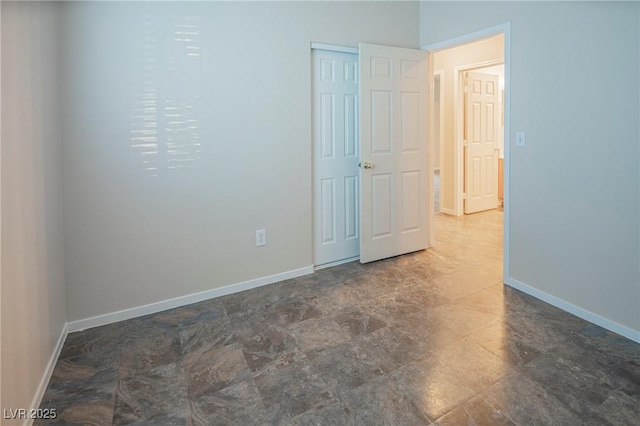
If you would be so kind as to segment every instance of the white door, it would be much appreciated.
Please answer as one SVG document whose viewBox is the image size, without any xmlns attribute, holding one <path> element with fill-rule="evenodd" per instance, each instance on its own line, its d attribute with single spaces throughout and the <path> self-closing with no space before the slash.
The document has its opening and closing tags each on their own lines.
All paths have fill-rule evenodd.
<svg viewBox="0 0 640 426">
<path fill-rule="evenodd" d="M 359 190 L 357 113 L 358 109 L 358 54 L 327 51 L 314 49 L 312 54 L 313 58 L 313 96 L 314 196 L 314 265 L 319 266 L 357 257 L 359 253 L 359 231 L 358 196 Z"/>
<path fill-rule="evenodd" d="M 498 153 L 499 88 L 497 75 L 468 72 L 466 79 L 465 122 L 465 189 L 464 210 L 465 214 L 473 213 L 498 207 Z"/>
<path fill-rule="evenodd" d="M 432 195 L 428 185 L 428 171 L 426 134 L 427 76 L 427 54 L 423 51 L 365 44 L 359 44 L 360 66 L 360 115 L 361 205 L 360 210 L 361 220 L 360 259 L 363 263 L 428 248 L 428 196 Z"/>
</svg>

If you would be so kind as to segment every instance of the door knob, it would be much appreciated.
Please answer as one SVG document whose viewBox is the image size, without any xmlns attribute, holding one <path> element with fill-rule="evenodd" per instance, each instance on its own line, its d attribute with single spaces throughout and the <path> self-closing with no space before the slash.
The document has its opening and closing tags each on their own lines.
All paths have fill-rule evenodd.
<svg viewBox="0 0 640 426">
<path fill-rule="evenodd" d="M 364 162 L 363 164 L 363 168 L 366 169 L 371 169 L 373 168 L 373 164 L 369 162 Z"/>
</svg>

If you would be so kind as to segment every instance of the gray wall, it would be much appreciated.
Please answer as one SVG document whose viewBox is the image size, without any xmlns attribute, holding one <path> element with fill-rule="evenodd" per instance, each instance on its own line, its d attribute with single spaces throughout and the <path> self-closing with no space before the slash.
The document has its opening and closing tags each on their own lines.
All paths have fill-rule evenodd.
<svg viewBox="0 0 640 426">
<path fill-rule="evenodd" d="M 58 74 L 58 16 L 56 3 L 1 3 L 2 114 L 1 179 L 2 230 L 1 253 L 1 328 L 2 364 L 1 369 L 2 409 L 29 408 L 66 322 L 63 265 L 60 160 Z"/>
<path fill-rule="evenodd" d="M 511 278 L 632 330 L 640 330 L 640 313 L 639 146 L 639 77 L 639 6 L 639 2 L 522 2 L 468 3 L 422 2 L 421 7 L 421 45 L 425 46 L 509 21 L 512 25 L 511 70 L 511 139 L 517 130 L 527 131 L 527 147 L 511 149 Z"/>
<path fill-rule="evenodd" d="M 63 130 L 65 246 L 68 316 L 73 321 L 312 265 L 311 162 L 311 41 L 355 46 L 363 42 L 418 48 L 419 34 L 419 3 L 410 2 L 304 2 L 264 3 L 224 2 L 176 4 L 162 3 L 85 3 L 64 4 L 61 40 L 66 52 L 63 63 Z M 268 246 L 256 249 L 254 231 L 263 227 L 268 231 Z M 179 157 L 187 167 L 172 169 Z"/>
</svg>

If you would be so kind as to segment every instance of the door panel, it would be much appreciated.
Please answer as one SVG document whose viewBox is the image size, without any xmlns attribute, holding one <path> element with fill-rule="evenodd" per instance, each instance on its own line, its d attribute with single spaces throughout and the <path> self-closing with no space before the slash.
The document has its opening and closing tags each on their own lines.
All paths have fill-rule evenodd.
<svg viewBox="0 0 640 426">
<path fill-rule="evenodd" d="M 387 91 L 371 91 L 371 151 L 376 154 L 387 153 L 391 153 L 391 127 L 392 123 L 391 108 L 391 92 Z"/>
<path fill-rule="evenodd" d="M 365 167 L 361 168 L 361 219 L 360 258 L 363 263 L 424 249 L 428 246 L 427 198 L 430 193 L 427 182 L 426 110 L 427 80 L 426 53 L 422 51 L 364 44 L 360 44 L 360 161 Z"/>
<path fill-rule="evenodd" d="M 465 195 L 464 210 L 466 214 L 473 213 L 498 207 L 498 184 L 497 179 L 498 157 L 498 119 L 499 115 L 498 106 L 498 76 L 473 72 L 467 72 L 466 118 L 466 132 L 467 138 L 465 152 Z"/>
<path fill-rule="evenodd" d="M 357 176 L 346 176 L 344 184 L 345 192 L 345 196 L 344 200 L 345 206 L 345 217 L 344 240 L 357 239 L 359 235 L 359 230 L 358 226 L 359 222 L 358 211 L 358 193 L 359 185 Z"/>
<path fill-rule="evenodd" d="M 336 219 L 335 204 L 335 179 L 331 178 L 321 180 L 321 216 L 322 244 L 335 243 L 335 225 Z"/>
<path fill-rule="evenodd" d="M 372 221 L 372 238 L 376 239 L 390 236 L 392 231 L 392 213 L 393 208 L 392 201 L 392 174 L 377 174 L 371 176 L 371 189 L 372 201 L 371 205 Z M 363 205 L 362 210 L 367 208 Z"/>
<path fill-rule="evenodd" d="M 358 256 L 359 252 L 359 220 L 358 131 L 358 55 L 318 50 L 313 50 L 313 126 L 314 224 L 314 264 L 318 266 Z"/>
<path fill-rule="evenodd" d="M 420 231 L 421 208 L 420 203 L 420 183 L 422 179 L 419 171 L 402 172 L 402 193 L 400 198 L 404 204 L 401 209 L 402 213 L 402 224 L 401 229 L 403 233 Z"/>
</svg>

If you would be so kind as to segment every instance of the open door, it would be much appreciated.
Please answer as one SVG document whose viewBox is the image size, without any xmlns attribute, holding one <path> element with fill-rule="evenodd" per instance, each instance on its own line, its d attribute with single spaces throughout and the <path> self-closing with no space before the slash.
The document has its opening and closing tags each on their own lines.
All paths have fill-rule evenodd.
<svg viewBox="0 0 640 426">
<path fill-rule="evenodd" d="M 465 119 L 465 191 L 464 210 L 465 214 L 473 213 L 498 207 L 498 160 L 499 148 L 498 144 L 499 130 L 498 122 L 499 118 L 499 88 L 497 75 L 486 74 L 475 72 L 468 72 L 466 80 Z"/>
<path fill-rule="evenodd" d="M 428 248 L 428 197 L 432 193 L 428 187 L 427 135 L 426 128 L 427 110 L 427 53 L 423 51 L 366 44 L 359 44 L 360 74 L 360 167 L 361 187 L 360 210 L 361 237 L 360 242 L 360 262 L 365 263 Z"/>
</svg>

